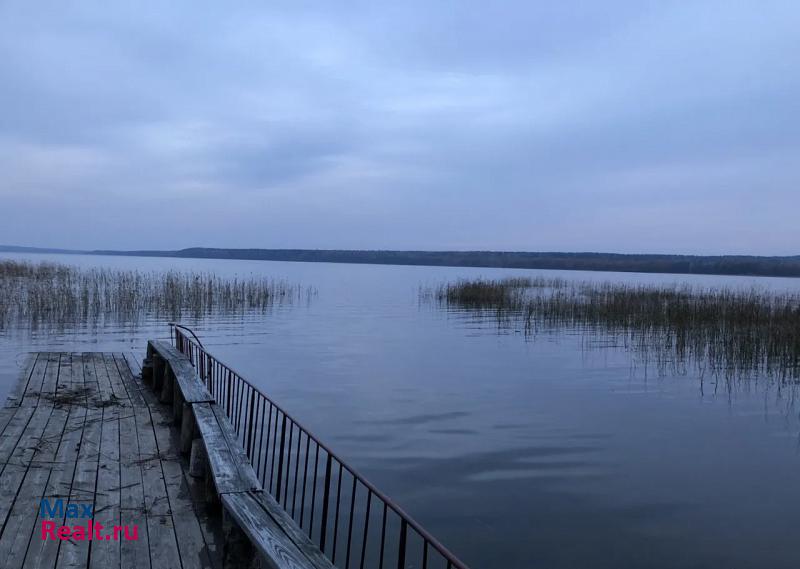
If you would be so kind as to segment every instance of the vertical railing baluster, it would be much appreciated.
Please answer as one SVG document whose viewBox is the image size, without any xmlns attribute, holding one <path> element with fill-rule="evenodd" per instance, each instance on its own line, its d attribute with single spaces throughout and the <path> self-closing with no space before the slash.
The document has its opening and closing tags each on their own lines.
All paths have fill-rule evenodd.
<svg viewBox="0 0 800 569">
<path fill-rule="evenodd" d="M 264 448 L 264 454 L 262 464 L 262 485 L 266 488 L 266 483 L 267 463 L 269 456 L 270 445 L 269 440 L 272 427 L 272 416 L 273 406 L 271 402 L 269 402 L 269 413 L 267 419 L 267 423 L 266 444 Z M 270 472 L 270 480 L 272 476 L 271 469 Z"/>
<path fill-rule="evenodd" d="M 280 503 L 280 497 L 282 485 L 282 479 L 284 455 L 284 444 L 286 429 L 287 418 L 285 414 L 283 414 L 280 443 L 279 448 L 279 457 L 277 473 L 276 494 L 276 498 Z"/>
<path fill-rule="evenodd" d="M 284 489 L 284 498 L 283 502 L 284 508 L 286 510 L 288 493 L 290 472 L 292 456 L 292 445 L 294 426 L 293 420 L 288 420 L 289 426 L 289 433 L 288 444 L 286 448 L 286 471 Z"/>
<path fill-rule="evenodd" d="M 257 475 L 260 480 L 262 471 L 260 468 L 263 449 L 264 422 L 266 407 L 266 399 L 262 396 L 261 396 L 258 403 L 260 410 L 259 416 L 260 416 L 259 440 L 258 445 L 258 457 L 253 460 Z M 262 487 L 263 485 L 263 479 L 262 481 Z"/>
<path fill-rule="evenodd" d="M 323 499 L 321 517 L 320 549 L 324 554 L 325 550 L 327 534 L 329 503 L 330 487 L 332 471 L 332 456 L 327 452 L 326 469 L 324 483 Z"/>
<path fill-rule="evenodd" d="M 253 455 L 253 435 L 255 415 L 256 390 L 252 389 L 251 390 L 248 423 L 246 448 L 248 449 L 247 454 L 252 461 Z"/>
<path fill-rule="evenodd" d="M 338 531 L 340 507 L 341 490 L 343 474 L 343 467 L 341 462 L 337 460 L 339 467 L 337 486 L 337 491 L 334 523 L 333 546 L 332 556 L 331 561 L 335 564 L 336 551 L 338 540 Z"/>
<path fill-rule="evenodd" d="M 399 545 L 398 554 L 398 560 L 397 569 L 405 569 L 406 548 L 407 536 L 407 529 L 408 525 L 407 520 L 403 518 L 401 522 L 401 528 Z"/>
<path fill-rule="evenodd" d="M 275 473 L 275 456 L 277 445 L 278 420 L 279 412 L 280 412 L 279 408 L 276 408 L 275 417 L 275 428 L 273 432 L 273 436 L 272 453 L 270 469 L 270 492 L 272 492 L 273 484 L 273 480 Z"/>
<path fill-rule="evenodd" d="M 309 530 L 309 538 L 311 538 L 313 533 L 313 523 L 314 519 L 315 507 L 317 484 L 318 470 L 319 448 L 320 450 L 319 444 L 315 442 L 316 449 L 315 452 L 314 475 L 312 490 L 311 509 L 310 515 Z"/>
<path fill-rule="evenodd" d="M 383 505 L 382 525 L 381 534 L 380 546 L 379 559 L 379 569 L 383 569 L 385 547 L 386 527 L 387 522 L 388 506 L 384 500 Z"/>
<path fill-rule="evenodd" d="M 240 382 L 236 381 L 236 376 L 232 374 L 234 380 L 232 386 L 233 391 L 231 400 L 232 404 L 231 408 L 228 412 L 228 416 L 231 421 L 233 427 L 238 436 L 237 420 L 237 416 L 236 412 L 238 399 L 238 395 L 240 387 Z"/>
<path fill-rule="evenodd" d="M 300 459 L 300 454 L 301 442 L 303 431 L 298 427 L 298 432 L 296 454 L 295 468 L 293 489 L 292 510 L 291 514 L 294 519 L 296 508 L 296 502 L 297 492 L 298 478 Z"/>
<path fill-rule="evenodd" d="M 229 369 L 227 375 L 226 398 L 226 402 L 225 411 L 230 415 L 231 404 L 232 394 L 232 375 Z"/>
<path fill-rule="evenodd" d="M 353 482 L 351 492 L 350 513 L 349 511 L 348 530 L 347 545 L 346 554 L 345 569 L 349 569 L 351 552 L 352 535 L 356 493 L 357 487 L 357 480 L 355 476 L 353 476 Z"/>
<path fill-rule="evenodd" d="M 303 530 L 303 525 L 305 510 L 305 506 L 306 490 L 308 478 L 308 467 L 310 447 L 310 435 L 306 432 L 306 443 L 303 478 L 303 484 L 301 500 L 300 527 Z"/>
<path fill-rule="evenodd" d="M 242 410 L 243 406 L 243 402 L 245 398 L 246 389 L 245 382 L 239 381 L 237 383 L 239 387 L 237 391 L 236 418 L 236 434 L 239 435 L 241 430 L 243 418 Z"/>
<path fill-rule="evenodd" d="M 364 569 L 365 560 L 370 518 L 372 490 L 368 489 L 366 509 L 365 520 L 363 534 L 361 553 L 360 558 L 359 569 Z"/>
</svg>

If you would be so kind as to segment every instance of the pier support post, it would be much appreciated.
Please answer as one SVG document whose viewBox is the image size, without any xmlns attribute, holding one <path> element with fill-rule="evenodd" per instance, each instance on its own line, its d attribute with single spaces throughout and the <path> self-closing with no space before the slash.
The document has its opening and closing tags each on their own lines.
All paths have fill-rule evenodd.
<svg viewBox="0 0 800 569">
<path fill-rule="evenodd" d="M 173 387 L 173 417 L 175 424 L 182 425 L 182 421 L 185 409 L 186 408 L 185 401 L 182 391 L 178 385 L 177 387 Z"/>
<path fill-rule="evenodd" d="M 184 403 L 182 405 L 182 415 L 180 431 L 181 451 L 184 455 L 192 451 L 194 437 L 196 429 L 194 415 L 191 405 Z"/>
<path fill-rule="evenodd" d="M 207 459 L 203 442 L 201 438 L 196 438 L 191 443 L 191 450 L 189 468 L 189 475 L 196 478 L 204 477 L 206 473 L 206 463 Z"/>
<path fill-rule="evenodd" d="M 147 385 L 151 385 L 153 378 L 153 366 L 152 359 L 149 357 L 144 359 L 142 366 L 142 370 L 141 374 L 143 383 Z"/>
<path fill-rule="evenodd" d="M 167 365 L 164 370 L 162 387 L 159 399 L 161 403 L 171 403 L 173 399 L 173 393 L 175 381 L 175 378 L 170 367 Z"/>
<path fill-rule="evenodd" d="M 152 388 L 155 393 L 159 393 L 163 384 L 164 374 L 166 363 L 155 351 L 152 356 Z"/>
</svg>

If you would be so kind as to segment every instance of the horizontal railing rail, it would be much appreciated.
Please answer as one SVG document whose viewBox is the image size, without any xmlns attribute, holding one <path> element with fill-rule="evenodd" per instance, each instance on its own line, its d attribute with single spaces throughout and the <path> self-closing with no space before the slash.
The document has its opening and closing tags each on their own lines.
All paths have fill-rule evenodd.
<svg viewBox="0 0 800 569">
<path fill-rule="evenodd" d="M 361 475 L 287 412 L 229 366 L 207 352 L 197 340 L 188 337 L 183 330 L 195 334 L 182 325 L 172 327 L 172 337 L 176 348 L 189 358 L 218 404 L 224 409 L 238 436 L 265 491 L 269 492 L 307 535 L 333 563 L 342 569 L 407 569 L 412 567 L 426 569 L 467 569 L 469 568 L 392 500 Z"/>
</svg>

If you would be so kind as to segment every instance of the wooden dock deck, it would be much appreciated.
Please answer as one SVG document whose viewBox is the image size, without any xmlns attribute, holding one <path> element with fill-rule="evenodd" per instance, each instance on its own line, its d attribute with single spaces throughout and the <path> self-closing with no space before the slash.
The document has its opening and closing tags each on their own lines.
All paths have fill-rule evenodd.
<svg viewBox="0 0 800 569">
<path fill-rule="evenodd" d="M 173 343 L 149 340 L 144 360 L 127 353 L 32 353 L 0 412 L 0 567 L 7 569 L 31 568 L 232 569 L 317 569 L 391 567 L 468 568 L 398 506 L 252 384 L 181 333 L 176 324 Z"/>
<path fill-rule="evenodd" d="M 222 567 L 223 539 L 221 517 L 206 512 L 203 482 L 189 476 L 187 460 L 181 456 L 179 432 L 167 407 L 158 403 L 155 393 L 143 386 L 139 376 L 140 366 L 132 354 L 114 353 L 33 353 L 0 414 L 0 565 L 6 569 L 42 567 L 167 569 L 210 568 Z M 113 526 L 129 527 L 118 530 L 115 540 Z M 55 533 L 60 526 L 69 526 L 61 534 Z M 44 527 L 55 528 L 46 534 Z"/>
</svg>

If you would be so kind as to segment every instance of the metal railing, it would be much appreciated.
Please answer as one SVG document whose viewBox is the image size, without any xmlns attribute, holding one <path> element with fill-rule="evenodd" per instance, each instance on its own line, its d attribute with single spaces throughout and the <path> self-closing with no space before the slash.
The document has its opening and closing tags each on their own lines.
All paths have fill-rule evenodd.
<svg viewBox="0 0 800 569">
<path fill-rule="evenodd" d="M 263 486 L 328 558 L 340 569 L 410 569 L 467 569 L 469 568 L 391 500 L 267 396 L 231 368 L 207 352 L 199 342 L 187 337 L 185 329 L 197 339 L 191 330 L 179 325 L 171 325 L 173 341 L 177 349 L 189 358 L 218 404 L 224 409 Z"/>
</svg>

